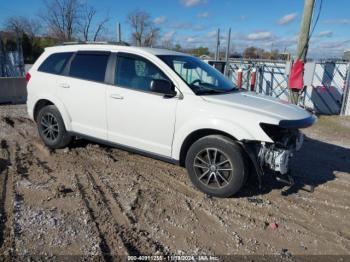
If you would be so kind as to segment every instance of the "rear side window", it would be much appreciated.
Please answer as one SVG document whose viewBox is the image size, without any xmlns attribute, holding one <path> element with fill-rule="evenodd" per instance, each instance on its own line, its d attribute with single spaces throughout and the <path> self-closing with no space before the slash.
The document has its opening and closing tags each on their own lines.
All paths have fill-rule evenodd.
<svg viewBox="0 0 350 262">
<path fill-rule="evenodd" d="M 109 53 L 104 53 L 77 53 L 72 62 L 71 62 L 69 75 L 73 77 L 82 78 L 80 79 L 95 81 L 100 82 L 104 82 L 107 64 L 109 56 Z"/>
<path fill-rule="evenodd" d="M 63 53 L 56 53 L 51 55 L 42 63 L 38 69 L 38 71 L 55 74 L 62 74 L 63 71 L 68 61 L 73 53 L 71 52 L 67 52 Z"/>
</svg>

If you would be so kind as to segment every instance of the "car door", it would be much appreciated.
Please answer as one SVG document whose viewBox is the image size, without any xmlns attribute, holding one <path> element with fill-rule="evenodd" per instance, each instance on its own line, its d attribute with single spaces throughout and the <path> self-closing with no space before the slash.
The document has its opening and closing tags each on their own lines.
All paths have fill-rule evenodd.
<svg viewBox="0 0 350 262">
<path fill-rule="evenodd" d="M 162 94 L 156 93 L 150 91 L 150 82 L 154 79 L 159 79 L 170 80 L 155 64 L 143 57 L 131 54 L 119 53 L 115 56 L 113 84 L 107 87 L 107 109 L 108 139 L 116 143 L 163 156 L 170 157 L 175 123 L 176 108 L 178 101 L 177 97 L 167 98 Z"/>
<path fill-rule="evenodd" d="M 93 137 L 103 139 L 107 139 L 106 103 L 105 102 L 106 89 L 105 78 L 108 60 L 111 52 L 79 51 L 72 58 L 66 70 L 66 76 L 62 76 L 58 84 L 58 92 L 57 94 L 63 102 L 65 107 L 69 114 L 73 131 L 79 133 Z"/>
</svg>

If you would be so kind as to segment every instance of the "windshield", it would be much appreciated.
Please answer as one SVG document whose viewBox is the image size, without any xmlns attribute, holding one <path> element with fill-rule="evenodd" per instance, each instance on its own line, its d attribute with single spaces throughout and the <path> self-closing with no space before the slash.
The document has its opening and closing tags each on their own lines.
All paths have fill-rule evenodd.
<svg viewBox="0 0 350 262">
<path fill-rule="evenodd" d="M 164 55 L 157 56 L 162 60 L 180 76 L 197 95 L 206 94 L 227 93 L 236 90 L 235 85 L 221 73 L 210 65 L 195 57 L 190 56 Z"/>
</svg>

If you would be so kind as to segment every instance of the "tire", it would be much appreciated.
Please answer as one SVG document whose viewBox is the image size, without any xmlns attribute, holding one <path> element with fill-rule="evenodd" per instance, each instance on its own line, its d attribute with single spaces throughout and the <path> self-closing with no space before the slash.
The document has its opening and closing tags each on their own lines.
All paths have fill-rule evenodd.
<svg viewBox="0 0 350 262">
<path fill-rule="evenodd" d="M 247 176 L 246 171 L 244 155 L 241 147 L 236 143 L 227 137 L 220 135 L 211 135 L 202 138 L 193 143 L 186 155 L 186 167 L 191 181 L 199 190 L 209 195 L 217 197 L 230 197 L 237 193 L 243 186 Z M 210 158 L 207 157 L 209 154 Z"/>
<path fill-rule="evenodd" d="M 62 118 L 56 106 L 52 105 L 49 105 L 42 108 L 39 112 L 36 118 L 36 121 L 39 134 L 45 145 L 52 149 L 58 149 L 66 147 L 71 142 L 72 138 L 67 132 Z"/>
</svg>

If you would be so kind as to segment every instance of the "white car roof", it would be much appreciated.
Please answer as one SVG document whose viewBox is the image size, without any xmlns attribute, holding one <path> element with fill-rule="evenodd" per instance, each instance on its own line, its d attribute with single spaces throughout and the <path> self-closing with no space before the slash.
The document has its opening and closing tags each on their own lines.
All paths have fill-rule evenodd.
<svg viewBox="0 0 350 262">
<path fill-rule="evenodd" d="M 76 44 L 72 45 L 65 45 L 49 47 L 45 48 L 45 50 L 50 52 L 51 53 L 69 51 L 78 51 L 82 50 L 89 51 L 122 51 L 134 53 L 144 52 L 147 53 L 154 55 L 188 55 L 183 53 L 165 49 L 157 48 L 140 47 L 130 46 L 126 46 L 107 44 Z"/>
</svg>

